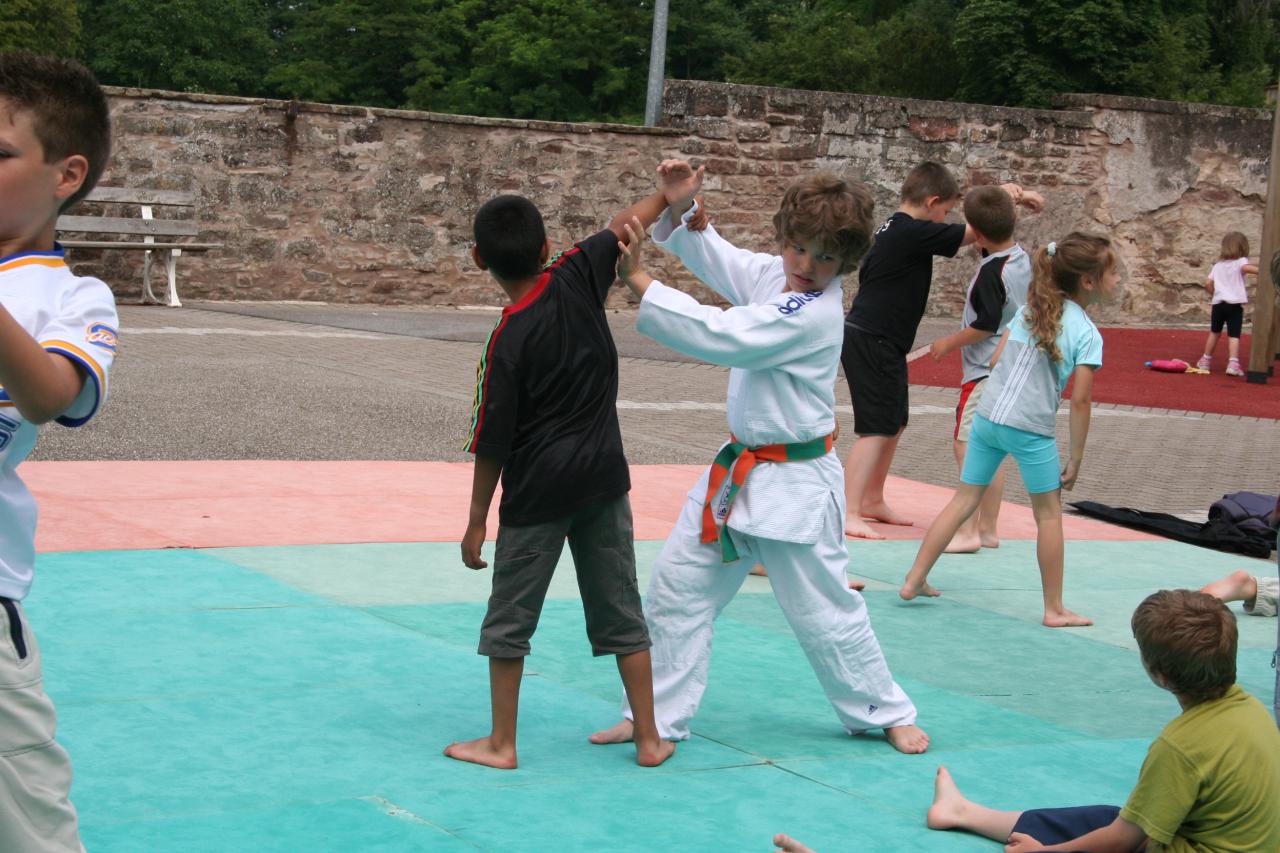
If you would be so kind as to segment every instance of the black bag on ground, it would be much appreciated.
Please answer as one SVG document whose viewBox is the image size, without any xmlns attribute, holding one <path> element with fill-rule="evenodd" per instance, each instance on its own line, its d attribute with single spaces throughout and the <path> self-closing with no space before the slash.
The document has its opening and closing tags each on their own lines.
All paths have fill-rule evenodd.
<svg viewBox="0 0 1280 853">
<path fill-rule="evenodd" d="M 1202 524 L 1181 519 L 1169 514 L 1109 506 L 1090 501 L 1073 502 L 1068 504 L 1083 514 L 1113 523 L 1194 545 L 1264 559 L 1269 557 L 1275 542 L 1275 531 L 1265 520 L 1275 506 L 1276 498 L 1248 493 L 1233 493 L 1211 507 L 1209 520 Z M 1266 502 L 1262 516 L 1251 515 L 1250 510 L 1256 506 L 1251 497 L 1242 502 L 1234 499 L 1241 495 L 1251 495 Z"/>
</svg>

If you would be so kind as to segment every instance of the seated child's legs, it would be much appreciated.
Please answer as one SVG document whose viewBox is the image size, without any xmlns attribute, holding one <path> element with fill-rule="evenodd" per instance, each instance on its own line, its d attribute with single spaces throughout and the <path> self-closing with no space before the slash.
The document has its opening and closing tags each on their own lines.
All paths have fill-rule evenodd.
<svg viewBox="0 0 1280 853">
<path fill-rule="evenodd" d="M 1277 600 L 1280 595 L 1280 579 L 1274 576 L 1266 575 L 1259 575 L 1254 578 L 1256 586 L 1256 593 L 1251 606 L 1247 601 L 1244 607 L 1246 613 L 1257 616 L 1269 616 L 1273 617 L 1277 615 Z"/>
<path fill-rule="evenodd" d="M 40 654 L 34 636 L 26 622 L 20 603 L 0 598 L 4 605 L 0 612 L 0 851 L 82 851 L 78 833 L 76 812 L 68 797 L 73 773 L 67 752 L 55 740 L 56 717 L 53 704 L 43 690 Z"/>
<path fill-rule="evenodd" d="M 1013 831 L 1031 836 L 1044 845 L 1061 844 L 1112 824 L 1119 814 L 1119 807 L 1107 805 L 1044 809 L 1025 810 L 1015 824 Z"/>
<path fill-rule="evenodd" d="M 715 619 L 738 591 L 758 557 L 740 545 L 740 560 L 724 564 L 719 542 L 701 543 L 703 501 L 689 496 L 656 561 L 644 602 L 644 612 L 651 640 L 655 716 L 661 738 L 680 741 L 689 737 L 689 723 L 696 712 L 706 685 Z M 632 720 L 631 707 L 624 696 L 623 715 Z M 697 490 L 705 494 L 705 476 Z"/>
</svg>

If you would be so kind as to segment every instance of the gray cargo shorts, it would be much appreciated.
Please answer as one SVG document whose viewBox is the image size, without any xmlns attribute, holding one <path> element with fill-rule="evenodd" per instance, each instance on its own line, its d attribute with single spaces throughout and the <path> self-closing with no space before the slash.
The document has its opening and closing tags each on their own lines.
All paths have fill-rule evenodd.
<svg viewBox="0 0 1280 853">
<path fill-rule="evenodd" d="M 549 584 L 567 539 L 573 559 L 586 620 L 586 630 L 594 655 L 623 655 L 646 650 L 651 646 L 644 617 L 636 577 L 632 514 L 627 494 L 614 500 L 596 504 L 565 517 L 531 526 L 499 526 L 494 562 L 492 592 L 481 632 L 478 654 L 499 658 L 514 658 L 529 655 L 531 638 L 537 626 Z"/>
</svg>

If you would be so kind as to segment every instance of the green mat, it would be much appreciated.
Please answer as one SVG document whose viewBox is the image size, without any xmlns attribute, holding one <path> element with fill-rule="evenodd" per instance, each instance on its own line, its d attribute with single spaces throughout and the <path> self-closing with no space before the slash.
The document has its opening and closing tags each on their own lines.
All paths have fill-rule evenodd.
<svg viewBox="0 0 1280 853">
<path fill-rule="evenodd" d="M 454 543 L 52 554 L 40 557 L 35 591 L 26 604 L 45 656 L 46 685 L 60 709 L 60 739 L 72 753 L 83 838 L 90 851 L 611 850 L 768 850 L 771 834 L 783 830 L 823 851 L 996 850 L 997 846 L 963 834 L 930 832 L 922 826 L 937 763 L 948 764 L 965 793 L 1002 809 L 1123 801 L 1151 739 L 1178 710 L 1176 701 L 1145 678 L 1128 629 L 1129 613 L 1148 592 L 1163 586 L 1199 586 L 1249 561 L 1173 543 L 1067 543 L 1067 603 L 1098 621 L 1093 629 L 1055 632 L 1041 627 L 1033 542 L 1005 542 L 997 552 L 943 558 L 930 580 L 945 591 L 942 599 L 902 603 L 895 592 L 917 546 L 913 542 L 855 543 L 850 568 L 868 580 L 871 618 L 896 677 L 915 701 L 934 743 L 926 756 L 900 756 L 878 736 L 845 737 L 763 579 L 751 577 L 718 624 L 708 690 L 691 738 L 661 769 L 637 769 L 630 746 L 589 746 L 585 735 L 617 720 L 620 688 L 613 660 L 591 658 L 568 557 L 552 588 L 521 693 L 520 770 L 504 773 L 444 759 L 440 751 L 449 741 L 483 735 L 489 726 L 487 667 L 474 652 L 490 576 L 461 567 Z M 1270 702 L 1275 620 L 1241 617 L 1240 681 Z M 638 543 L 639 563 L 647 571 L 659 544 Z"/>
</svg>

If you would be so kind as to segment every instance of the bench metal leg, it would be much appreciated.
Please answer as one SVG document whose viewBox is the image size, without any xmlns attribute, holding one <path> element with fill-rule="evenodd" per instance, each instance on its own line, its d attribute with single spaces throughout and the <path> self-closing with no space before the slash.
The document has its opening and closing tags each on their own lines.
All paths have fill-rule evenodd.
<svg viewBox="0 0 1280 853">
<path fill-rule="evenodd" d="M 181 307 L 181 303 L 178 297 L 176 287 L 176 260 L 181 254 L 182 249 L 171 249 L 166 251 L 166 261 L 168 281 L 168 307 Z"/>
<path fill-rule="evenodd" d="M 152 250 L 146 250 L 144 253 L 141 302 L 145 303 L 158 303 L 159 299 L 153 293 L 150 282 L 151 278 L 152 254 Z"/>
</svg>

